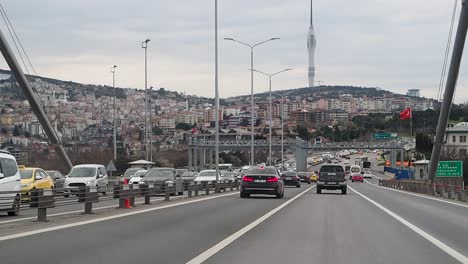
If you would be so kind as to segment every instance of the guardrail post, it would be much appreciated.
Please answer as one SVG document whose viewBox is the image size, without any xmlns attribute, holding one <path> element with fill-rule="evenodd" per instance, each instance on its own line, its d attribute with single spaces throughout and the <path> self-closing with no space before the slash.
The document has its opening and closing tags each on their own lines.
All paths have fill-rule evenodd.
<svg viewBox="0 0 468 264">
<path fill-rule="evenodd" d="M 84 189 L 84 194 L 85 210 L 84 214 L 92 214 L 93 202 L 97 202 L 99 196 L 98 191 L 96 187 L 86 187 L 86 189 Z"/>
<path fill-rule="evenodd" d="M 233 191 L 234 187 L 233 185 L 233 181 L 231 180 L 229 180 L 230 191 Z"/>
<path fill-rule="evenodd" d="M 210 185 L 208 181 L 205 181 L 204 183 L 205 191 L 206 193 L 204 194 L 209 195 L 209 191 Z"/>
<path fill-rule="evenodd" d="M 138 192 L 140 191 L 139 186 L 140 185 L 136 185 L 132 184 L 133 185 L 130 185 L 131 192 L 129 193 L 131 193 L 129 198 L 130 202 L 130 206 L 135 207 L 135 197 L 138 196 Z"/>
<path fill-rule="evenodd" d="M 37 217 L 37 221 L 40 222 L 47 222 L 47 208 L 51 208 L 55 206 L 55 201 L 54 194 L 53 190 L 45 189 L 36 189 L 31 191 L 31 202 L 30 207 L 36 207 L 38 208 Z"/>
<path fill-rule="evenodd" d="M 201 184 L 199 182 L 195 182 L 195 196 L 198 196 L 199 195 L 199 191 Z"/>
<path fill-rule="evenodd" d="M 193 182 L 190 182 L 187 188 L 188 194 L 188 198 L 191 198 L 192 196 Z"/>
<path fill-rule="evenodd" d="M 144 184 L 146 185 L 142 185 L 142 187 L 144 194 L 144 204 L 148 205 L 151 204 L 151 195 L 152 191 L 154 188 L 154 184 Z"/>
<path fill-rule="evenodd" d="M 164 184 L 165 188 L 165 201 L 169 201 L 170 199 L 170 191 L 169 187 L 172 187 L 173 184 L 171 183 L 166 183 Z"/>
</svg>

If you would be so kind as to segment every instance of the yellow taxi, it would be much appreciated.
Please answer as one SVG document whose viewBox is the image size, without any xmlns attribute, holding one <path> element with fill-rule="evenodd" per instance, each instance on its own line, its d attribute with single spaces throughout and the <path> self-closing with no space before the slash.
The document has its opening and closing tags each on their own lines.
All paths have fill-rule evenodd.
<svg viewBox="0 0 468 264">
<path fill-rule="evenodd" d="M 40 168 L 26 167 L 22 165 L 18 166 L 21 177 L 21 192 L 22 200 L 30 200 L 30 191 L 34 189 L 50 189 L 54 188 L 54 181 L 45 171 Z"/>
<path fill-rule="evenodd" d="M 314 182 L 317 182 L 318 177 L 317 176 L 315 172 L 311 172 L 310 176 L 310 180 Z"/>
</svg>

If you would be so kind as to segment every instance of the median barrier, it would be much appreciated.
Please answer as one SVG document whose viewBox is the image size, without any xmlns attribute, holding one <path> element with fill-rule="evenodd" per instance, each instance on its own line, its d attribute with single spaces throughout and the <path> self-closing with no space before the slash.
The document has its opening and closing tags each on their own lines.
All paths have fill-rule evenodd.
<svg viewBox="0 0 468 264">
<path fill-rule="evenodd" d="M 164 201 L 169 201 L 171 196 L 181 195 L 187 190 L 188 197 L 199 196 L 203 191 L 207 196 L 212 193 L 239 190 L 239 181 L 237 180 L 228 180 L 200 182 L 191 182 L 187 184 L 178 183 L 140 184 L 142 185 L 116 184 L 110 187 L 101 187 L 106 189 L 101 189 L 96 186 L 80 186 L 71 188 L 53 189 L 34 189 L 21 196 L 20 211 L 37 209 L 37 222 L 47 222 L 47 209 L 57 207 L 75 204 L 84 204 L 84 214 L 93 214 L 93 204 L 102 201 L 118 200 L 117 208 L 130 208 L 135 206 L 135 199 L 140 197 L 144 199 L 144 204 L 150 204 L 151 197 L 164 195 Z M 0 196 L 7 194 L 11 196 L 18 192 L 0 192 Z M 0 198 L 0 205 L 6 204 L 8 199 L 4 198 Z"/>
<path fill-rule="evenodd" d="M 379 179 L 378 185 L 384 187 L 396 189 L 433 196 L 464 202 L 468 202 L 468 188 L 463 189 L 461 185 L 457 184 L 437 183 L 429 183 L 428 181 L 414 180 L 398 180 L 394 179 L 388 180 Z"/>
</svg>

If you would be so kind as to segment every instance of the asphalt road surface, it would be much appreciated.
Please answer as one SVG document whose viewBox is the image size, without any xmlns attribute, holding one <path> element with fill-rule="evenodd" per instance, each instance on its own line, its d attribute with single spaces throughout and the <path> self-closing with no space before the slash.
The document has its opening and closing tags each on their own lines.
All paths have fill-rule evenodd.
<svg viewBox="0 0 468 264">
<path fill-rule="evenodd" d="M 303 184 L 301 188 L 287 188 L 285 199 L 279 200 L 264 196 L 248 199 L 240 199 L 237 193 L 217 198 L 134 215 L 17 238 L 0 241 L 0 254 L 3 263 L 185 263 L 198 263 L 202 261 L 206 263 L 421 263 L 464 263 L 468 254 L 468 229 L 465 224 L 468 217 L 468 207 L 455 205 L 384 189 L 365 183 L 349 183 L 348 195 L 341 195 L 332 191 L 318 195 L 312 185 Z M 396 218 L 370 201 L 376 203 L 395 214 Z M 400 221 L 398 217 L 411 223 L 411 228 Z M 421 231 L 429 236 L 424 236 Z"/>
</svg>

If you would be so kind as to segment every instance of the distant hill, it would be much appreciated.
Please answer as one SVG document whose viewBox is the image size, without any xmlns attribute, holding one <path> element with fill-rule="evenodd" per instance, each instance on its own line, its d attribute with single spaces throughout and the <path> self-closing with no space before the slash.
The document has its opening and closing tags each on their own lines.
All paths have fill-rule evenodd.
<svg viewBox="0 0 468 264">
<path fill-rule="evenodd" d="M 321 85 L 322 86 L 312 87 L 298 88 L 280 91 L 274 91 L 280 93 L 291 92 L 287 97 L 294 97 L 298 96 L 306 98 L 309 97 L 318 97 L 337 98 L 341 95 L 345 94 L 349 94 L 355 97 L 361 97 L 365 96 L 370 97 L 391 97 L 406 96 L 408 95 L 397 94 L 384 90 L 380 88 L 372 87 L 341 86 Z M 242 96 L 231 97 L 226 100 L 228 101 L 233 101 L 250 97 L 250 95 L 244 95 Z M 262 92 L 264 93 L 255 94 L 255 97 L 268 97 L 270 92 Z"/>
<path fill-rule="evenodd" d="M 83 84 L 71 81 L 66 81 L 40 76 L 26 75 L 32 87 L 38 89 L 39 86 L 58 86 L 63 89 L 66 89 L 68 98 L 71 102 L 75 100 L 76 95 L 94 94 L 98 98 L 104 96 L 113 96 L 113 87 L 104 85 Z M 4 84 L 0 88 L 0 94 L 7 94 L 12 95 L 16 99 L 26 99 L 21 91 L 15 82 L 12 82 L 11 75 L 11 71 L 0 69 L 0 84 Z M 154 93 L 160 98 L 171 98 L 180 101 L 188 99 L 192 103 L 204 103 L 206 102 L 211 103 L 214 99 L 197 96 L 185 95 L 185 94 L 163 88 L 157 88 Z M 121 98 L 126 98 L 127 95 L 135 91 L 143 92 L 142 88 L 138 90 L 135 88 L 122 88 L 116 87 L 116 97 Z M 43 83 L 34 82 L 37 78 Z"/>
</svg>

